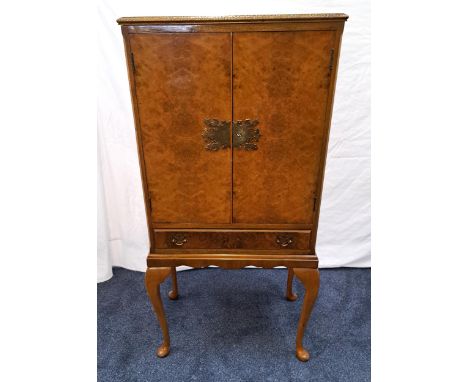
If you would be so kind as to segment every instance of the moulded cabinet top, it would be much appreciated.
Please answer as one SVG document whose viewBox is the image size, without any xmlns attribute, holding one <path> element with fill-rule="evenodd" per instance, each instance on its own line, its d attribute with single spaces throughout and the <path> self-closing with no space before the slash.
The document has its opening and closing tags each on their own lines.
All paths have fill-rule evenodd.
<svg viewBox="0 0 468 382">
<path fill-rule="evenodd" d="M 293 14 L 271 15 L 248 15 L 226 16 L 156 16 L 134 17 L 122 17 L 116 20 L 119 25 L 134 25 L 167 24 L 208 23 L 229 23 L 252 22 L 267 22 L 284 21 L 288 22 L 301 21 L 301 22 L 326 20 L 327 21 L 345 21 L 348 19 L 348 15 L 341 13 L 323 13 L 319 14 Z"/>
</svg>

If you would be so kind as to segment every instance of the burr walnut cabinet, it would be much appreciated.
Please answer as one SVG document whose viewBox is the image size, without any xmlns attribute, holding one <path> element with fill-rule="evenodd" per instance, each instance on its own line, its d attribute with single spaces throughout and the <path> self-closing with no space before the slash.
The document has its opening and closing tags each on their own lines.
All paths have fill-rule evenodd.
<svg viewBox="0 0 468 382">
<path fill-rule="evenodd" d="M 296 356 L 302 361 L 309 360 L 309 354 L 302 344 L 303 334 L 319 289 L 318 259 L 315 247 L 324 172 L 341 38 L 347 16 L 343 14 L 203 17 L 126 17 L 118 19 L 124 39 L 150 240 L 150 251 L 147 258 L 146 288 L 162 329 L 163 342 L 156 352 L 162 358 L 169 353 L 170 341 L 167 323 L 160 294 L 160 285 L 170 274 L 174 285 L 168 297 L 175 300 L 178 296 L 175 266 L 185 265 L 198 268 L 215 265 L 225 268 L 240 268 L 251 265 L 266 268 L 284 266 L 288 268 L 286 298 L 293 301 L 297 298 L 291 288 L 294 275 L 304 284 L 305 294 L 296 339 Z"/>
</svg>

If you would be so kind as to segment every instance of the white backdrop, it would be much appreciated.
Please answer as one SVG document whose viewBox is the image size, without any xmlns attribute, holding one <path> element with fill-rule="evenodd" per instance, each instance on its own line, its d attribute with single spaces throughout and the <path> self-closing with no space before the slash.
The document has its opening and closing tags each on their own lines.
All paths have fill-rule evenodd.
<svg viewBox="0 0 468 382">
<path fill-rule="evenodd" d="M 238 0 L 234 2 L 181 1 L 159 2 L 144 0 L 101 0 L 99 4 L 98 35 L 98 251 L 98 281 L 104 281 L 112 276 L 112 266 L 119 266 L 130 269 L 144 271 L 149 248 L 132 113 L 122 37 L 120 28 L 115 21 L 118 17 L 127 16 L 184 15 L 216 15 L 341 12 L 350 16 L 344 30 L 336 91 L 318 235 L 317 248 L 321 267 L 334 267 L 345 266 L 370 267 L 370 2 L 366 0 L 341 1 L 325 0 L 308 1 L 268 0 Z"/>
</svg>

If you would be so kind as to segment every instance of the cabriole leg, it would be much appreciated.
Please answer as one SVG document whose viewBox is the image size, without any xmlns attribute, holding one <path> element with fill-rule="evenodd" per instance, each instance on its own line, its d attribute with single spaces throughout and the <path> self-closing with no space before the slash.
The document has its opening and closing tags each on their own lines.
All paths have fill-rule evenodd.
<svg viewBox="0 0 468 382">
<path fill-rule="evenodd" d="M 178 299 L 178 287 L 177 280 L 176 267 L 171 267 L 172 288 L 169 292 L 168 295 L 171 300 L 175 300 Z"/>
<path fill-rule="evenodd" d="M 293 281 L 294 273 L 292 268 L 288 268 L 287 286 L 286 293 L 286 299 L 289 301 L 295 301 L 297 298 L 297 294 L 293 293 L 292 289 L 292 285 Z"/>
<path fill-rule="evenodd" d="M 303 347 L 302 343 L 304 332 L 306 327 L 314 304 L 318 294 L 319 286 L 319 273 L 318 269 L 308 268 L 294 268 L 293 271 L 297 278 L 303 283 L 305 290 L 304 300 L 297 331 L 296 344 L 296 357 L 301 361 L 305 362 L 309 360 L 310 356 L 308 351 Z"/>
<path fill-rule="evenodd" d="M 159 321 L 163 337 L 163 342 L 157 350 L 157 357 L 164 357 L 168 355 L 170 350 L 170 340 L 167 323 L 166 319 L 160 294 L 160 284 L 168 277 L 171 272 L 171 267 L 159 267 L 157 268 L 148 268 L 145 275 L 145 281 L 146 289 L 155 312 Z"/>
</svg>

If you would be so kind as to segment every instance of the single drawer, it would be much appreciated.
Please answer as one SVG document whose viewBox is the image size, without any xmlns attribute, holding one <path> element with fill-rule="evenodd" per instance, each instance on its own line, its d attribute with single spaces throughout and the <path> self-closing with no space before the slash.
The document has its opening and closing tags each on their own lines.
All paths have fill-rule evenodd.
<svg viewBox="0 0 468 382">
<path fill-rule="evenodd" d="M 271 249 L 309 249 L 310 231 L 255 231 L 233 230 L 211 231 L 187 230 L 183 231 L 167 230 L 154 230 L 155 242 L 155 248 L 160 249 L 262 249 L 266 250 Z"/>
</svg>

